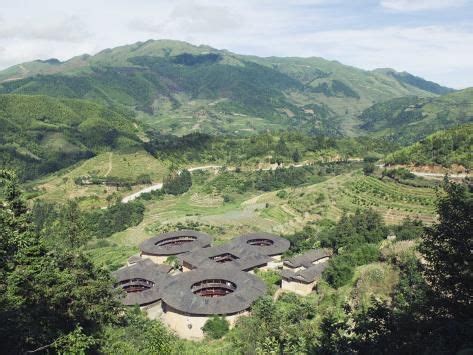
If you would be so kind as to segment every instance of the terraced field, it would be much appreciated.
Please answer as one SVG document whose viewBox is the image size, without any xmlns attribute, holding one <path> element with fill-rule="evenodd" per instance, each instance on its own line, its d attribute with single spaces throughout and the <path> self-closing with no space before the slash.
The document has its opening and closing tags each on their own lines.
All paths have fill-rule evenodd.
<svg viewBox="0 0 473 355">
<path fill-rule="evenodd" d="M 436 197 L 436 191 L 431 188 L 416 188 L 389 181 L 382 181 L 374 177 L 367 177 L 358 172 L 335 177 L 319 184 L 293 189 L 286 189 L 287 195 L 283 198 L 277 197 L 277 192 L 272 192 L 260 195 L 251 202 L 256 203 L 262 203 L 269 207 L 260 211 L 260 215 L 273 220 L 279 224 L 274 230 L 283 233 L 302 228 L 305 223 L 322 219 L 337 220 L 345 212 L 353 212 L 359 208 L 372 208 L 380 213 L 388 224 L 397 224 L 407 217 L 420 219 L 426 223 L 433 223 L 435 215 L 434 204 Z"/>
</svg>

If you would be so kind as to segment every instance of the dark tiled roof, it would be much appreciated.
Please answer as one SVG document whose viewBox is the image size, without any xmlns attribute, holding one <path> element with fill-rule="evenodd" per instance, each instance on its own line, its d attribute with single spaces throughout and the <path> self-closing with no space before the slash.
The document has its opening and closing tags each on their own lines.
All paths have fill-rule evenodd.
<svg viewBox="0 0 473 355">
<path fill-rule="evenodd" d="M 140 244 L 140 248 L 143 253 L 151 255 L 175 255 L 191 251 L 197 248 L 204 248 L 210 246 L 212 241 L 212 237 L 205 233 L 189 230 L 182 230 L 162 234 L 147 240 Z M 163 245 L 167 240 L 170 241 L 175 238 L 179 238 L 181 237 L 189 237 L 193 240 L 177 244 L 169 244 Z"/>
<path fill-rule="evenodd" d="M 228 245 L 239 248 L 246 248 L 260 254 L 271 256 L 281 254 L 288 250 L 290 246 L 290 242 L 286 239 L 278 236 L 267 233 L 250 233 L 233 238 L 228 244 Z M 271 244 L 268 245 L 264 245 L 265 241 Z M 263 243 L 259 243 L 256 241 L 263 241 Z"/>
<path fill-rule="evenodd" d="M 167 265 L 160 265 L 154 264 L 150 259 L 144 259 L 130 266 L 124 267 L 112 273 L 112 275 L 117 281 L 116 288 L 122 288 L 134 284 L 141 284 L 143 279 L 152 282 L 154 285 L 148 289 L 141 292 L 135 292 L 125 293 L 122 299 L 123 304 L 128 305 L 144 305 L 149 304 L 161 299 L 162 284 L 170 277 L 168 273 L 171 269 L 171 267 Z"/>
<path fill-rule="evenodd" d="M 197 315 L 222 315 L 236 313 L 248 309 L 256 299 L 265 294 L 266 288 L 264 282 L 257 277 L 251 274 L 243 272 L 230 266 L 224 266 L 217 268 L 203 268 L 182 273 L 170 278 L 163 287 L 163 293 L 162 298 L 164 303 L 181 312 Z M 204 280 L 222 280 L 229 281 L 237 286 L 234 292 L 221 297 L 204 297 L 194 294 L 191 289 L 193 285 Z"/>
<path fill-rule="evenodd" d="M 286 279 L 300 281 L 310 283 L 316 280 L 321 278 L 322 272 L 326 269 L 328 265 L 328 261 L 312 265 L 308 268 L 300 270 L 296 272 L 291 270 L 285 269 L 281 271 L 281 276 Z"/>
<path fill-rule="evenodd" d="M 194 268 L 219 268 L 224 265 L 227 266 L 231 266 L 242 271 L 246 271 L 259 266 L 267 264 L 272 259 L 268 256 L 256 253 L 251 249 L 239 244 L 234 246 L 227 244 L 223 245 L 200 249 L 195 250 L 189 253 L 179 255 L 178 257 L 180 261 L 189 264 Z M 234 260 L 223 263 L 216 262 L 213 258 L 230 253 L 230 257 Z"/>
<path fill-rule="evenodd" d="M 302 267 L 308 268 L 312 266 L 315 261 L 322 259 L 326 257 L 330 257 L 332 254 L 331 250 L 327 249 L 314 249 L 310 250 L 303 254 L 284 260 L 284 265 L 288 266 L 293 268 Z"/>
</svg>

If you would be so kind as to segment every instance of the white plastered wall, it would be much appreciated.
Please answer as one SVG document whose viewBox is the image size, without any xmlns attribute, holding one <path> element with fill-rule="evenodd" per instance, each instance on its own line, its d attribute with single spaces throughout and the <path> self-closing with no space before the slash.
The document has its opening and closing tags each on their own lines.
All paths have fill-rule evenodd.
<svg viewBox="0 0 473 355">
<path fill-rule="evenodd" d="M 192 340 L 199 340 L 204 338 L 204 334 L 201 328 L 205 325 L 206 321 L 212 317 L 210 316 L 195 316 L 182 314 L 168 308 L 168 311 L 164 312 L 161 318 L 166 325 L 171 329 L 175 331 L 177 335 L 181 338 Z M 230 327 L 233 327 L 238 318 L 244 315 L 248 315 L 249 311 L 245 311 L 224 317 L 230 323 Z"/>
<path fill-rule="evenodd" d="M 316 284 L 316 281 L 309 283 L 303 283 L 295 281 L 289 281 L 285 279 L 282 279 L 281 287 L 282 289 L 290 291 L 303 296 L 310 294 Z"/>
</svg>

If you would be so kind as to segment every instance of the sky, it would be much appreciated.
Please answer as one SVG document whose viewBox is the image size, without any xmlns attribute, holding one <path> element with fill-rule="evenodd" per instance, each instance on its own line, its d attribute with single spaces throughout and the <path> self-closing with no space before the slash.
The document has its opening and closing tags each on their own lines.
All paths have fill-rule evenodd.
<svg viewBox="0 0 473 355">
<path fill-rule="evenodd" d="M 317 56 L 365 69 L 384 68 L 388 67 L 411 73 L 453 88 L 473 87 L 473 0 L 215 0 L 79 0 L 0 0 L 0 69 L 31 60 L 54 58 L 65 60 L 84 53 L 93 54 L 103 49 L 150 39 L 172 39 L 186 41 L 196 45 L 206 44 L 219 49 L 227 49 L 236 53 L 263 56 Z"/>
</svg>

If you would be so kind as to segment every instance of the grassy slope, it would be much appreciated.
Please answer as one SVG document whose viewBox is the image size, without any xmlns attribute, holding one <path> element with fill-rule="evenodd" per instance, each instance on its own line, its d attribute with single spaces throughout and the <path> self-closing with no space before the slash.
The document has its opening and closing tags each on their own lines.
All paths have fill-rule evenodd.
<svg viewBox="0 0 473 355">
<path fill-rule="evenodd" d="M 0 72 L 0 92 L 15 93 L 44 93 L 55 96 L 63 96 L 93 99 L 105 103 L 123 104 L 139 111 L 142 118 L 162 129 L 176 133 L 184 133 L 195 130 L 211 132 L 237 132 L 242 133 L 265 129 L 269 123 L 276 127 L 299 126 L 321 132 L 337 132 L 353 133 L 356 129 L 356 116 L 365 108 L 376 102 L 407 95 L 433 96 L 429 85 L 419 85 L 420 80 L 407 82 L 383 71 L 366 71 L 318 58 L 262 58 L 238 55 L 204 46 L 193 46 L 184 42 L 170 41 L 147 41 L 105 50 L 94 56 L 81 56 L 62 63 L 53 61 L 26 63 Z M 210 53 L 218 55 L 219 61 L 202 63 L 176 62 L 176 58 L 183 53 L 204 57 Z M 8 79 L 21 77 L 26 79 L 14 81 Z"/>
<path fill-rule="evenodd" d="M 463 165 L 470 170 L 473 166 L 473 124 L 466 124 L 447 130 L 439 131 L 408 147 L 399 150 L 387 156 L 385 160 L 387 164 L 410 164 L 421 165 L 434 164 L 441 165 L 448 168 L 453 164 Z"/>
<path fill-rule="evenodd" d="M 124 148 L 140 145 L 139 131 L 131 113 L 114 110 L 92 102 L 70 99 L 60 99 L 43 96 L 11 95 L 0 95 L 0 128 L 1 132 L 0 145 L 2 160 L 9 166 L 17 169 L 23 178 L 33 178 L 37 176 L 69 165 L 81 159 L 87 158 L 101 151 L 112 148 Z"/>
<path fill-rule="evenodd" d="M 430 99 L 411 97 L 396 99 L 374 105 L 362 113 L 360 117 L 363 123 L 362 128 L 379 136 L 384 135 L 391 136 L 393 140 L 412 143 L 438 130 L 470 122 L 473 120 L 473 88 L 469 88 L 435 98 Z"/>
</svg>

